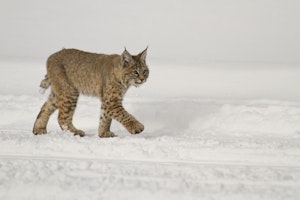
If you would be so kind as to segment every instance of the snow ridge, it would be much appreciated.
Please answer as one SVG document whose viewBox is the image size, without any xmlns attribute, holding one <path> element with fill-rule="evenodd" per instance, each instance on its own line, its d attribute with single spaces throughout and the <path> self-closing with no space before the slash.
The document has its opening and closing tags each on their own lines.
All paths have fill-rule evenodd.
<svg viewBox="0 0 300 200">
<path fill-rule="evenodd" d="M 119 137 L 104 139 L 97 138 L 97 107 L 100 103 L 95 99 L 81 97 L 75 117 L 75 124 L 79 127 L 87 129 L 87 136 L 83 138 L 75 137 L 70 133 L 60 131 L 56 121 L 56 116 L 52 116 L 48 129 L 51 133 L 40 136 L 34 136 L 30 129 L 41 100 L 40 97 L 30 96 L 1 95 L 0 102 L 2 110 L 0 136 L 1 145 L 0 154 L 1 181 L 0 194 L 1 199 L 48 199 L 52 198 L 63 199 L 128 199 L 144 196 L 148 198 L 197 199 L 200 195 L 205 199 L 213 198 L 218 199 L 225 195 L 228 199 L 235 198 L 240 199 L 245 195 L 250 199 L 294 199 L 300 195 L 298 188 L 300 184 L 300 159 L 299 138 L 300 105 L 294 102 L 256 101 L 223 103 L 205 100 L 175 100 L 171 102 L 151 101 L 138 102 L 133 98 L 128 98 L 123 105 L 146 124 L 146 131 L 139 135 L 129 135 L 121 125 L 114 123 L 112 128 Z"/>
</svg>

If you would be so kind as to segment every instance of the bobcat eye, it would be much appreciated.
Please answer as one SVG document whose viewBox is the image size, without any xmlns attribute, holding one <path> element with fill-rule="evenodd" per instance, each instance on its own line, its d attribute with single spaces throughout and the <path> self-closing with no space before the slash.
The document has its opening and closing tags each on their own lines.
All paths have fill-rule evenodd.
<svg viewBox="0 0 300 200">
<path fill-rule="evenodd" d="M 139 76 L 139 75 L 138 71 L 134 71 L 133 73 L 135 76 Z"/>
<path fill-rule="evenodd" d="M 148 70 L 146 70 L 143 72 L 144 76 L 148 74 Z"/>
</svg>

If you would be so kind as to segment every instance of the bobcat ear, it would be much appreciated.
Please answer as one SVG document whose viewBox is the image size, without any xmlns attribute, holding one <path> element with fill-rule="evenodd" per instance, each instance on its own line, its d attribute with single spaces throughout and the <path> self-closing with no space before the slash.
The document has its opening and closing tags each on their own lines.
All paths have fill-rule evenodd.
<svg viewBox="0 0 300 200">
<path fill-rule="evenodd" d="M 138 55 L 139 56 L 141 60 L 145 62 L 146 60 L 147 53 L 148 45 L 147 48 Z"/>
<path fill-rule="evenodd" d="M 126 49 L 125 47 L 125 49 L 121 56 L 122 65 L 125 66 L 129 65 L 127 64 L 129 63 L 133 60 L 132 56 L 130 54 Z"/>
</svg>

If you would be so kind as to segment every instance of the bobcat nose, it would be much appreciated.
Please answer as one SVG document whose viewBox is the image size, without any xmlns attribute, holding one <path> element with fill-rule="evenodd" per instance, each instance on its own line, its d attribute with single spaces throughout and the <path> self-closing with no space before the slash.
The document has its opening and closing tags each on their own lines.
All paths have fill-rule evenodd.
<svg viewBox="0 0 300 200">
<path fill-rule="evenodd" d="M 143 83 L 146 81 L 145 77 L 141 77 L 143 78 L 140 78 L 140 82 Z"/>
</svg>

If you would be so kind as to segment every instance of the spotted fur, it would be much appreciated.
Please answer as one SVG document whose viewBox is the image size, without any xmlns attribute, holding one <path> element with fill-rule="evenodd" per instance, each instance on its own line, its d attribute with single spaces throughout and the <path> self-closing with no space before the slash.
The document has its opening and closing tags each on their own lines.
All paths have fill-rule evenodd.
<svg viewBox="0 0 300 200">
<path fill-rule="evenodd" d="M 91 53 L 73 49 L 64 49 L 50 56 L 47 61 L 47 74 L 39 86 L 44 90 L 51 88 L 51 92 L 48 99 L 41 108 L 34 125 L 33 132 L 35 135 L 47 133 L 46 127 L 50 116 L 55 110 L 59 109 L 58 120 L 59 124 L 62 130 L 68 130 L 76 135 L 85 136 L 84 131 L 78 129 L 73 125 L 72 121 L 78 98 L 80 94 L 99 97 L 102 101 L 98 135 L 101 137 L 113 137 L 114 133 L 110 131 L 110 126 L 113 118 L 118 121 L 132 134 L 138 134 L 144 130 L 144 126 L 130 114 L 125 110 L 122 104 L 123 97 L 130 86 L 138 86 L 146 82 L 149 75 L 149 70 L 146 61 L 147 49 L 135 56 L 132 55 L 125 49 L 121 55 L 110 55 Z"/>
</svg>

